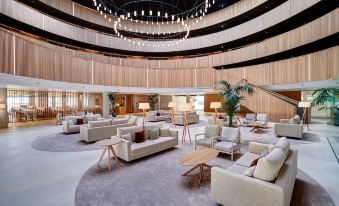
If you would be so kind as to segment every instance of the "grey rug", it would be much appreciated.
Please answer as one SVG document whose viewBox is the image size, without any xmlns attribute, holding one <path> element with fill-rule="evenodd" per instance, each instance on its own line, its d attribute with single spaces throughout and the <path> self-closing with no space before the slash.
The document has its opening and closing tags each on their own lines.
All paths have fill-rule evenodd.
<svg viewBox="0 0 339 206">
<path fill-rule="evenodd" d="M 88 143 L 80 139 L 80 134 L 78 133 L 70 134 L 66 134 L 62 132 L 58 133 L 45 136 L 42 136 L 32 142 L 31 141 L 31 146 L 35 149 L 42 151 L 57 152 L 74 152 L 83 151 L 100 150 L 101 148 L 97 146 L 93 143 Z"/>
<path fill-rule="evenodd" d="M 218 205 L 210 198 L 210 169 L 205 169 L 203 184 L 197 188 L 198 175 L 183 177 L 182 174 L 190 168 L 179 164 L 178 159 L 184 154 L 192 149 L 192 145 L 188 146 L 184 145 L 129 163 L 116 164 L 112 171 L 108 171 L 104 169 L 98 169 L 95 164 L 87 171 L 81 179 L 75 193 L 75 205 L 79 206 L 102 205 L 100 206 L 112 205 L 147 206 L 154 205 L 177 206 Z M 324 189 L 315 181 L 299 169 L 291 205 L 312 206 L 334 205 L 330 197 Z M 234 163 L 230 161 L 228 156 L 221 156 L 210 162 L 210 165 L 226 168 Z"/>
</svg>

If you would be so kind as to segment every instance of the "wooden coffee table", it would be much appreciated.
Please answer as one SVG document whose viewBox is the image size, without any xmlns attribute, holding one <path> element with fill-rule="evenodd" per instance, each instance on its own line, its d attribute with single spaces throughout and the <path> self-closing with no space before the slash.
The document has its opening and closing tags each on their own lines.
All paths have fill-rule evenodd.
<svg viewBox="0 0 339 206">
<path fill-rule="evenodd" d="M 249 131 L 251 132 L 260 133 L 264 132 L 263 128 L 264 129 L 268 128 L 264 125 L 260 123 L 252 122 L 254 123 L 249 123 L 248 126 L 253 127 L 253 129 Z"/>
<path fill-rule="evenodd" d="M 195 169 L 199 167 L 200 171 L 199 174 L 200 176 L 198 185 L 200 186 L 202 179 L 203 172 L 203 168 L 204 166 L 210 168 L 212 167 L 208 165 L 205 163 L 213 159 L 218 156 L 219 152 L 218 150 L 210 148 L 204 148 L 202 149 L 198 149 L 190 152 L 181 157 L 179 161 L 181 162 L 179 163 L 185 166 L 193 166 L 193 168 L 192 168 L 183 174 L 183 176 L 188 176 L 188 174 L 192 172 Z"/>
<path fill-rule="evenodd" d="M 108 156 L 108 169 L 111 170 L 112 166 L 111 159 L 111 155 L 110 153 L 111 151 L 113 156 L 114 154 L 114 157 L 117 163 L 118 163 L 118 159 L 114 151 L 113 146 L 113 145 L 117 144 L 121 142 L 121 139 L 116 137 L 116 138 L 101 140 L 95 143 L 95 144 L 99 146 L 104 147 L 97 165 L 97 167 L 100 167 L 100 163 L 102 160 L 107 150 Z"/>
</svg>

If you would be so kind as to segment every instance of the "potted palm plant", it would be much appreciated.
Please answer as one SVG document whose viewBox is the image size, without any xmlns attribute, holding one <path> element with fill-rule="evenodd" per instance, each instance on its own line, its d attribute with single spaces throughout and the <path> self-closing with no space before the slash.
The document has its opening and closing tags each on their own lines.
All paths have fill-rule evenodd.
<svg viewBox="0 0 339 206">
<path fill-rule="evenodd" d="M 330 114 L 330 124 L 337 125 L 335 126 L 339 125 L 339 89 L 333 88 L 321 88 L 316 90 L 315 90 L 312 95 L 313 99 L 311 105 L 313 107 L 318 107 L 318 111 L 328 112 L 329 110 Z"/>
<path fill-rule="evenodd" d="M 119 97 L 117 93 L 116 92 L 108 94 L 108 96 L 111 102 L 112 108 L 112 117 L 116 117 L 117 115 L 117 105 L 120 98 Z"/>
<path fill-rule="evenodd" d="M 244 99 L 244 98 L 241 94 L 245 93 L 249 95 L 253 95 L 254 91 L 253 87 L 249 84 L 248 84 L 246 80 L 242 80 L 235 84 L 236 85 L 231 85 L 230 83 L 225 80 L 221 80 L 216 82 L 215 81 L 214 89 L 218 92 L 220 96 L 223 100 L 222 105 L 223 103 L 223 109 L 227 116 L 228 114 L 228 119 L 229 127 L 230 127 L 234 126 L 232 124 L 233 118 L 236 112 L 240 107 L 240 101 Z"/>
<path fill-rule="evenodd" d="M 158 103 L 159 98 L 159 94 L 153 94 L 148 97 L 150 105 L 150 109 L 152 110 L 156 110 L 155 109 Z"/>
</svg>

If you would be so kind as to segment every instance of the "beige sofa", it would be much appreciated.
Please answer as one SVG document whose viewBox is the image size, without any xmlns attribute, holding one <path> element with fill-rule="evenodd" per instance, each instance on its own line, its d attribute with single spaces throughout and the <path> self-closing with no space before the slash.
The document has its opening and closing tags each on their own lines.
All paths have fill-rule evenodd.
<svg viewBox="0 0 339 206">
<path fill-rule="evenodd" d="M 296 116 L 290 119 L 282 119 L 281 118 L 280 123 L 276 123 L 274 129 L 275 127 L 275 135 L 280 136 L 284 136 L 288 137 L 297 138 L 301 139 L 303 135 L 303 130 L 304 130 L 303 126 L 303 122 L 297 117 L 300 117 L 296 115 Z M 291 120 L 296 119 L 293 121 Z"/>
<path fill-rule="evenodd" d="M 178 130 L 173 128 L 167 128 L 169 129 L 162 128 L 162 123 L 158 124 L 145 124 L 145 137 L 146 141 L 139 143 L 135 143 L 135 133 L 138 132 L 143 131 L 143 126 L 134 126 L 130 127 L 118 128 L 117 135 L 122 141 L 118 145 L 114 145 L 114 149 L 118 157 L 126 161 L 132 161 L 139 158 L 143 157 L 174 147 L 178 144 Z M 150 139 L 148 134 L 148 130 L 153 128 L 161 128 L 166 131 L 168 131 L 166 135 L 161 135 L 162 132 L 160 132 L 160 137 L 156 139 L 152 140 Z M 131 134 L 132 141 L 127 140 L 122 138 L 122 136 L 127 134 Z"/>
<path fill-rule="evenodd" d="M 168 119 L 170 119 L 170 113 L 168 111 L 162 110 L 159 110 L 155 111 L 150 111 L 146 113 L 146 120 L 149 122 L 153 122 L 164 121 Z M 159 113 L 159 116 L 156 115 Z"/>
<path fill-rule="evenodd" d="M 77 125 L 77 119 L 83 119 L 84 122 L 84 116 L 66 116 L 64 121 L 62 123 L 62 128 L 63 132 L 68 134 L 71 133 L 76 133 L 80 132 L 80 126 L 82 125 Z"/>
<path fill-rule="evenodd" d="M 115 121 L 111 120 L 93 121 L 89 121 L 87 125 L 82 125 L 80 128 L 80 138 L 85 141 L 88 142 L 92 142 L 111 138 L 109 137 L 113 136 L 117 134 L 117 129 L 123 127 L 129 127 L 137 124 L 137 117 L 133 115 L 130 119 L 123 123 L 118 123 Z"/>
<path fill-rule="evenodd" d="M 297 150 L 290 150 L 286 152 L 280 148 L 276 148 L 265 157 L 260 158 L 260 154 L 270 146 L 264 144 L 251 142 L 249 145 L 249 151 L 238 160 L 232 166 L 227 169 L 213 167 L 211 173 L 211 193 L 212 199 L 222 205 L 243 206 L 253 205 L 268 206 L 289 206 L 292 195 L 297 172 Z M 249 168 L 253 160 L 257 159 L 259 158 L 257 165 L 252 171 L 254 177 L 246 176 L 247 172 L 252 170 Z M 263 177 L 267 178 L 268 175 L 276 179 L 272 181 L 261 180 Z"/>
<path fill-rule="evenodd" d="M 199 121 L 199 115 L 194 111 L 190 112 L 189 112 L 187 116 L 188 122 L 188 124 L 192 124 L 200 122 Z M 176 125 L 184 125 L 184 114 L 182 113 L 179 114 L 174 116 L 174 121 Z"/>
</svg>

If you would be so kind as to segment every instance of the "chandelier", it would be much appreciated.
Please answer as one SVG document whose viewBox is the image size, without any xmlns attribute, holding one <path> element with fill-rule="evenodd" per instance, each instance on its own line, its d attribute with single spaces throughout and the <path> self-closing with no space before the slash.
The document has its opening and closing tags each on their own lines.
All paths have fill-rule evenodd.
<svg viewBox="0 0 339 206">
<path fill-rule="evenodd" d="M 92 0 L 96 9 L 107 21 L 113 25 L 114 32 L 117 36 L 125 41 L 139 46 L 158 47 L 172 46 L 177 45 L 188 38 L 191 30 L 197 27 L 198 23 L 205 16 L 209 9 L 215 4 L 215 0 L 194 0 L 190 1 L 190 7 L 181 8 L 178 6 L 179 0 L 135 0 L 122 2 L 123 0 L 116 1 L 108 0 Z M 185 0 L 181 0 L 183 2 L 180 2 L 186 6 Z M 161 43 L 155 43 L 155 41 L 161 41 Z"/>
</svg>

